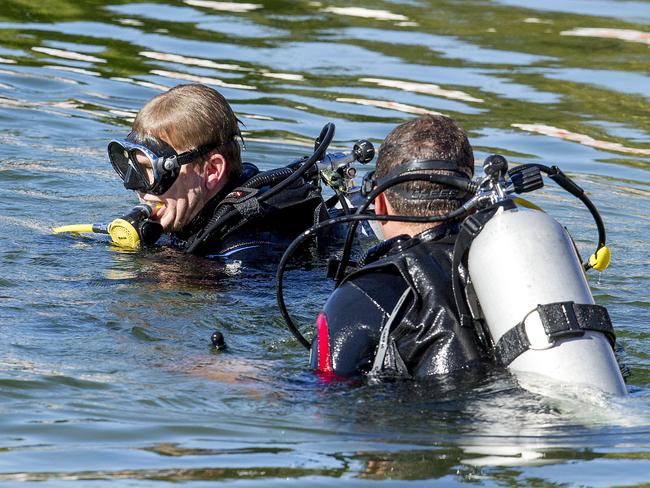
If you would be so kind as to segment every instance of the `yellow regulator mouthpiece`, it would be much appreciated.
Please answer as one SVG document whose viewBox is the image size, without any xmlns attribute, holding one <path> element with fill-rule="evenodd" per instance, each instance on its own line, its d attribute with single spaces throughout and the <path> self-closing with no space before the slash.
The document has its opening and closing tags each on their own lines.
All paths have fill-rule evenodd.
<svg viewBox="0 0 650 488">
<path fill-rule="evenodd" d="M 154 244 L 160 237 L 163 232 L 163 228 L 159 222 L 151 220 L 152 210 L 150 206 L 142 204 L 135 207 L 125 215 L 114 220 L 109 225 L 101 224 L 82 224 L 68 225 L 54 228 L 53 232 L 58 234 L 66 232 L 77 233 L 86 233 L 109 234 L 114 245 L 130 250 L 136 250 L 143 246 Z"/>
<path fill-rule="evenodd" d="M 113 242 L 118 246 L 134 250 L 140 248 L 140 237 L 137 230 L 131 223 L 123 219 L 119 218 L 114 220 L 108 225 L 107 230 Z"/>
<path fill-rule="evenodd" d="M 593 268 L 599 271 L 603 271 L 609 266 L 611 259 L 611 254 L 610 250 L 608 246 L 604 246 L 597 250 L 595 254 L 591 255 L 589 259 L 589 265 Z"/>
</svg>

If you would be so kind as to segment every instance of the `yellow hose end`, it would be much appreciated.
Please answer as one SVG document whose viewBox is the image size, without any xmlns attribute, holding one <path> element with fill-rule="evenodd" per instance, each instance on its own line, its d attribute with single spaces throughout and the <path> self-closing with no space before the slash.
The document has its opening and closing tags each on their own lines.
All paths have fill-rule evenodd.
<svg viewBox="0 0 650 488">
<path fill-rule="evenodd" d="M 603 271 L 609 266 L 611 259 L 611 254 L 610 249 L 606 246 L 604 246 L 599 249 L 589 259 L 589 265 L 593 268 L 599 271 Z"/>
<path fill-rule="evenodd" d="M 55 234 L 71 232 L 82 233 L 90 233 L 94 232 L 92 224 L 72 224 L 74 225 L 69 225 L 57 227 L 53 228 L 52 230 Z"/>
<path fill-rule="evenodd" d="M 123 219 L 116 219 L 110 223 L 107 230 L 112 239 L 113 243 L 124 248 L 134 250 L 139 249 L 140 245 L 140 238 L 137 231 L 131 223 Z"/>
<path fill-rule="evenodd" d="M 514 197 L 513 200 L 515 204 L 524 208 L 526 208 L 543 212 L 543 209 L 538 206 L 530 201 L 520 197 Z"/>
</svg>

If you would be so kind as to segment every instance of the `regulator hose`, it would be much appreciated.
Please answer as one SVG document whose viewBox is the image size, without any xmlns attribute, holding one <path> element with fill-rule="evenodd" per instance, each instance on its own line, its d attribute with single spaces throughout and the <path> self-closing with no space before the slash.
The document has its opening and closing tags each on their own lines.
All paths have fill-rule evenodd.
<svg viewBox="0 0 650 488">
<path fill-rule="evenodd" d="M 598 241 L 596 251 L 592 254 L 587 262 L 583 263 L 583 267 L 585 271 L 592 268 L 601 271 L 607 268 L 611 259 L 610 251 L 606 244 L 606 232 L 604 224 L 600 214 L 594 204 L 586 195 L 584 190 L 556 166 L 549 167 L 538 163 L 531 163 L 524 166 L 532 167 L 536 167 L 550 178 L 565 190 L 580 200 L 587 208 L 591 214 L 597 227 L 598 235 Z"/>
</svg>

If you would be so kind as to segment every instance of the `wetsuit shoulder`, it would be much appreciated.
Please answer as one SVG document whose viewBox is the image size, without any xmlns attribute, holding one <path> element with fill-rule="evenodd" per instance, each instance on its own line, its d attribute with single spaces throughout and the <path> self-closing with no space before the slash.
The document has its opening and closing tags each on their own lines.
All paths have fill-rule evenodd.
<svg viewBox="0 0 650 488">
<path fill-rule="evenodd" d="M 407 286 L 397 269 L 391 266 L 382 267 L 373 266 L 372 268 L 358 272 L 336 289 L 325 304 L 312 344 L 311 361 L 312 368 L 325 372 L 331 372 L 343 377 L 352 377 L 361 375 L 370 371 L 375 356 L 381 330 L 392 310 Z"/>
</svg>

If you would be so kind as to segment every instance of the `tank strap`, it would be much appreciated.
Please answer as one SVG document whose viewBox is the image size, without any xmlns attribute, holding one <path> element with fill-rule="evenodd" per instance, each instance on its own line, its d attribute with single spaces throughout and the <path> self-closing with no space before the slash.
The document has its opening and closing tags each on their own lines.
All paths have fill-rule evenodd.
<svg viewBox="0 0 650 488">
<path fill-rule="evenodd" d="M 468 252 L 474 240 L 481 232 L 486 224 L 497 212 L 501 208 L 506 210 L 516 207 L 511 200 L 506 201 L 480 211 L 468 217 L 462 222 L 458 236 L 455 243 L 452 262 L 452 290 L 459 317 L 460 330 L 456 331 L 460 334 L 462 330 L 473 330 L 480 346 L 485 350 L 489 350 L 492 346 L 492 340 L 485 328 L 484 320 L 479 301 L 469 277 L 464 280 L 465 274 L 461 270 L 461 265 L 466 265 Z"/>
<path fill-rule="evenodd" d="M 524 326 L 527 317 L 534 312 L 538 312 L 543 328 L 550 342 L 570 337 L 580 337 L 587 331 L 594 331 L 603 333 L 607 338 L 613 350 L 615 346 L 615 333 L 607 309 L 602 306 L 591 304 L 577 304 L 573 302 L 558 302 L 538 306 L 530 312 L 526 316 L 521 322 L 506 332 L 495 345 L 494 352 L 496 361 L 506 367 L 519 356 L 530 349 L 530 342 Z"/>
</svg>

